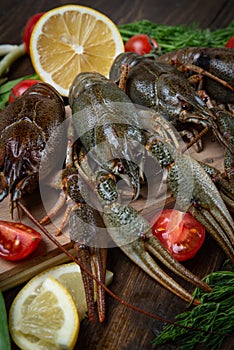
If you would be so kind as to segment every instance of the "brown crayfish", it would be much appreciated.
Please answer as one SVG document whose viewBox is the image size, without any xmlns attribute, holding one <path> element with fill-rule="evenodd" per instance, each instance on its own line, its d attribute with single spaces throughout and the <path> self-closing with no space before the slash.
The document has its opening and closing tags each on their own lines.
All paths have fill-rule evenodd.
<svg viewBox="0 0 234 350">
<path fill-rule="evenodd" d="M 19 98 L 13 103 L 9 104 L 4 110 L 0 111 L 0 198 L 1 202 L 9 193 L 10 197 L 10 204 L 14 210 L 14 205 L 21 198 L 23 194 L 32 192 L 38 185 L 39 168 L 42 160 L 48 165 L 44 167 L 44 176 L 47 177 L 53 165 L 47 163 L 48 157 L 53 156 L 54 164 L 56 161 L 56 153 L 60 147 L 60 141 L 62 137 L 59 131 L 59 125 L 65 120 L 65 108 L 62 98 L 53 87 L 44 83 L 40 83 L 30 88 Z M 49 139 L 55 130 L 57 135 L 54 139 L 54 148 L 49 149 L 45 147 Z"/>
</svg>

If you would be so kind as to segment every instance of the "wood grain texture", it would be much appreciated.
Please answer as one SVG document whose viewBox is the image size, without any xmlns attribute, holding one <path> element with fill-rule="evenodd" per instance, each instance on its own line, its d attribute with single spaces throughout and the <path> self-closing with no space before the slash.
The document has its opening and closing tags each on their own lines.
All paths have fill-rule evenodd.
<svg viewBox="0 0 234 350">
<path fill-rule="evenodd" d="M 215 29 L 227 26 L 234 17 L 233 0 L 197 0 L 192 2 L 185 0 L 174 1 L 170 0 L 115 0 L 111 1 L 99 0 L 88 0 L 84 1 L 72 1 L 74 3 L 95 8 L 108 16 L 117 24 L 121 24 L 136 21 L 142 19 L 148 19 L 157 23 L 164 23 L 169 25 L 197 23 L 201 28 L 208 28 Z M 93 326 L 86 320 L 82 321 L 79 338 L 74 350 L 117 350 L 158 350 L 177 349 L 169 345 L 153 348 L 152 341 L 157 333 L 162 327 L 162 322 L 147 317 L 128 309 L 107 295 L 107 316 L 103 325 L 96 322 Z M 114 279 L 111 288 L 118 296 L 140 308 L 171 320 L 175 320 L 175 315 L 185 310 L 187 304 L 166 290 L 156 283 L 128 259 L 119 248 L 113 248 L 108 250 L 108 269 L 114 272 Z M 68 1 L 61 1 L 55 0 L 51 2 L 43 0 L 38 1 L 24 0 L 8 0 L 7 5 L 4 1 L 0 2 L 0 43 L 20 43 L 22 39 L 22 29 L 27 19 L 35 13 L 45 11 L 55 7 L 72 3 Z M 211 237 L 207 236 L 205 244 L 194 259 L 185 263 L 190 270 L 202 277 L 212 271 L 219 269 L 224 259 L 224 255 Z M 15 266 L 0 262 L 0 282 L 13 275 L 17 280 L 17 273 L 28 271 L 28 267 L 40 263 L 48 257 L 48 252 L 57 255 L 57 250 L 44 238 L 40 250 L 34 255 L 33 265 L 31 259 Z M 222 149 L 215 143 L 211 143 L 207 138 L 205 152 L 195 156 L 200 159 L 210 161 L 214 165 L 222 166 Z M 9 73 L 9 78 L 15 78 L 34 72 L 29 57 L 25 56 L 13 65 Z M 24 284 L 21 284 L 3 293 L 4 294 L 8 311 L 15 296 Z M 9 214 L 6 201 L 0 205 L 0 219 L 7 219 Z M 233 338 L 226 340 L 222 350 L 229 350 L 233 348 Z M 182 285 L 192 291 L 193 287 L 174 276 Z M 40 214 L 41 208 L 35 196 L 35 211 Z M 12 350 L 19 350 L 16 345 L 12 343 Z"/>
</svg>

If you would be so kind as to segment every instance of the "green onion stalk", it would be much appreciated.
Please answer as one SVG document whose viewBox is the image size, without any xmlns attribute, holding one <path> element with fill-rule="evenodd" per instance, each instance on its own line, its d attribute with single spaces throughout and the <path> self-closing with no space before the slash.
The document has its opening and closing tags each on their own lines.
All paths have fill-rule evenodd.
<svg viewBox="0 0 234 350">
<path fill-rule="evenodd" d="M 11 350 L 11 345 L 9 332 L 8 325 L 7 314 L 5 306 L 5 302 L 2 293 L 1 289 L 0 291 L 0 349 L 3 350 Z"/>
<path fill-rule="evenodd" d="M 26 53 L 26 49 L 24 43 L 23 43 L 19 45 L 12 45 L 4 44 L 0 45 L 0 56 L 4 56 L 0 62 L 0 77 L 1 77 L 8 72 L 12 64 L 21 57 L 25 55 Z"/>
</svg>

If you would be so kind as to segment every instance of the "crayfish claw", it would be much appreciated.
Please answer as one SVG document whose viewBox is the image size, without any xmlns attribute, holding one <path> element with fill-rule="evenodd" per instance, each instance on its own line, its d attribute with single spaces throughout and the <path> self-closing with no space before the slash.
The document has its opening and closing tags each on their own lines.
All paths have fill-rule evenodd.
<svg viewBox="0 0 234 350">
<path fill-rule="evenodd" d="M 166 266 L 166 267 L 179 276 L 191 283 L 208 292 L 212 291 L 211 290 L 210 286 L 208 285 L 197 276 L 195 275 L 187 269 L 175 259 L 172 256 L 164 247 L 160 242 L 155 236 L 151 236 L 146 243 L 147 250 L 152 254 Z"/>
<path fill-rule="evenodd" d="M 188 292 L 174 280 L 162 270 L 153 258 L 151 254 L 163 262 L 174 272 L 181 276 L 185 279 L 199 286 L 203 289 L 210 291 L 210 287 L 201 281 L 172 257 L 162 246 L 160 242 L 152 234 L 150 223 L 146 220 L 131 206 L 124 206 L 116 203 L 104 208 L 104 213 L 103 218 L 109 233 L 114 241 L 128 257 L 154 279 L 166 288 L 186 301 L 198 304 L 198 300 L 193 300 L 192 295 Z"/>
<path fill-rule="evenodd" d="M 234 262 L 234 252 L 233 248 L 234 238 L 234 230 L 233 232 L 234 223 L 232 218 L 217 188 L 214 184 L 210 177 L 199 163 L 195 160 L 183 154 L 177 156 L 176 165 L 171 167 L 169 173 L 169 180 L 171 189 L 176 197 L 178 205 L 182 211 L 188 211 L 198 220 L 220 245 L 227 255 L 230 260 Z M 185 193 L 185 187 L 188 195 L 190 189 L 190 194 L 186 197 L 180 193 Z M 187 169 L 185 166 L 187 163 Z"/>
<path fill-rule="evenodd" d="M 81 269 L 81 273 L 85 291 L 88 314 L 89 321 L 93 323 L 95 322 L 95 300 L 96 302 L 95 294 L 97 297 L 97 304 L 99 320 L 101 322 L 103 322 L 105 318 L 105 292 L 103 288 L 100 284 L 95 282 L 92 276 L 87 274 L 87 270 L 103 284 L 105 283 L 106 258 L 107 254 L 107 250 L 104 248 L 100 249 L 96 248 L 91 248 L 84 244 L 74 243 L 74 248 L 77 253 L 77 257 L 81 264 L 83 265 L 84 269 Z"/>
<path fill-rule="evenodd" d="M 210 177 L 217 188 L 224 202 L 228 208 L 231 212 L 234 212 L 234 183 L 233 183 L 231 178 L 232 174 L 232 171 L 234 173 L 231 168 L 229 169 L 225 169 L 225 173 L 222 173 L 217 169 L 213 167 L 212 166 L 202 162 L 198 162 Z M 226 149 L 226 153 L 228 153 L 229 155 L 229 153 Z"/>
<path fill-rule="evenodd" d="M 89 321 L 93 323 L 95 322 L 95 314 L 94 309 L 95 311 L 94 292 L 94 285 L 92 277 L 91 277 L 81 268 L 81 273 L 85 291 L 88 314 Z M 90 248 L 87 246 L 83 244 L 74 243 L 74 249 L 75 249 L 77 253 L 77 257 L 80 262 L 85 268 L 87 270 L 91 273 L 92 273 L 92 269 L 90 255 Z"/>
<path fill-rule="evenodd" d="M 217 185 L 218 190 L 219 189 L 221 197 L 230 211 L 234 213 L 234 188 L 229 181 L 225 179 L 221 179 Z"/>
<path fill-rule="evenodd" d="M 107 255 L 107 249 L 103 248 L 99 249 L 94 248 L 95 250 L 95 255 L 94 253 L 92 257 L 93 265 L 93 271 L 94 275 L 99 279 L 97 280 L 101 281 L 104 285 L 105 281 L 106 261 Z M 101 285 L 98 283 L 97 285 L 96 283 L 97 300 L 98 314 L 100 323 L 101 322 L 103 322 L 105 318 L 105 308 L 106 310 L 105 301 L 105 292 Z"/>
<path fill-rule="evenodd" d="M 229 227 L 229 223 L 225 223 L 223 220 L 221 224 L 221 221 L 219 221 L 224 219 L 221 217 L 219 212 L 215 212 L 213 216 L 211 212 L 203 209 L 198 209 L 194 207 L 190 211 L 190 212 L 206 229 L 213 237 L 223 250 L 226 254 L 230 261 L 234 262 L 234 250 L 232 244 L 233 246 L 233 238 L 231 238 L 231 243 L 230 241 L 226 235 L 223 227 L 225 226 L 228 231 L 229 232 L 233 234 L 233 228 Z"/>
<path fill-rule="evenodd" d="M 107 252 L 106 231 L 100 213 L 86 203 L 80 203 L 74 206 L 70 214 L 69 222 L 70 230 L 69 232 L 71 240 L 77 253 L 77 258 L 82 266 L 81 267 L 81 272 L 84 285 L 89 318 L 91 322 L 95 322 L 95 307 L 96 295 L 97 297 L 97 307 L 100 322 L 103 322 L 105 318 L 105 291 L 103 287 L 105 283 L 106 260 Z M 99 281 L 101 283 L 95 283 Z"/>
<path fill-rule="evenodd" d="M 142 240 L 138 239 L 130 244 L 122 247 L 121 248 L 128 257 L 149 275 L 155 280 L 167 289 L 178 296 L 182 299 L 189 303 L 193 303 L 195 305 L 199 305 L 200 301 L 192 298 L 194 297 L 188 292 L 179 284 L 172 278 L 163 271 L 152 257 L 147 250 L 148 247 L 149 249 L 150 241 L 148 245 Z M 210 289 L 207 285 L 207 290 L 211 291 Z M 157 252 L 157 256 L 161 254 Z M 182 265 L 178 263 L 181 267 Z M 152 253 L 152 250 L 149 251 Z M 189 274 L 189 271 L 186 272 Z"/>
</svg>

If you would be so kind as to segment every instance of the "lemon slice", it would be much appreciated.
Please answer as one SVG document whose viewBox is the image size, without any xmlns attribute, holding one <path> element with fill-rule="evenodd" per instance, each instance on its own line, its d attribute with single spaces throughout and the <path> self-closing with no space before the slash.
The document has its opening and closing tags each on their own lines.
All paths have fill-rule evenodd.
<svg viewBox="0 0 234 350">
<path fill-rule="evenodd" d="M 9 327 L 12 338 L 17 345 L 23 350 L 42 349 L 58 350 L 59 349 L 73 349 L 76 342 L 79 330 L 79 320 L 77 310 L 73 300 L 68 291 L 57 281 L 52 277 L 47 277 L 41 285 L 40 290 L 31 295 L 27 287 L 21 290 L 16 297 L 11 307 L 9 317 Z"/>
<path fill-rule="evenodd" d="M 14 300 L 11 306 L 9 316 L 9 327 L 12 338 L 17 345 L 23 350 L 32 349 L 48 349 L 53 350 L 62 348 L 57 344 L 48 343 L 48 340 L 44 339 L 43 332 L 47 331 L 48 323 L 51 324 L 53 315 L 56 315 L 54 309 L 55 304 L 51 299 L 47 306 L 46 301 L 44 305 L 49 315 L 49 321 L 45 316 L 44 321 L 41 317 L 41 329 L 39 329 L 41 336 L 29 333 L 25 333 L 25 329 L 21 327 L 29 317 L 33 317 L 35 313 L 29 314 L 39 303 L 39 300 L 43 300 L 45 287 L 48 287 L 48 279 L 54 281 L 52 284 L 58 283 L 66 292 L 60 293 L 70 297 L 66 304 L 71 304 L 71 297 L 76 310 L 73 312 L 79 315 L 78 316 L 79 321 L 86 317 L 87 307 L 84 288 L 80 268 L 76 263 L 72 262 L 50 268 L 40 273 L 34 277 L 23 287 Z M 111 284 L 113 277 L 113 272 L 106 270 L 106 285 Z M 74 344 L 76 333 L 74 333 L 74 337 L 71 337 L 69 346 L 62 349 L 71 349 Z M 40 309 L 36 311 L 40 317 Z M 58 286 L 56 291 L 59 291 Z M 75 317 L 72 315 L 71 319 Z M 34 323 L 30 321 L 33 326 Z"/>
<path fill-rule="evenodd" d="M 116 25 L 105 15 L 91 8 L 77 5 L 67 5 L 55 8 L 45 13 L 39 20 L 35 26 L 32 33 L 30 43 L 30 52 L 31 60 L 35 70 L 42 80 L 54 86 L 62 96 L 68 96 L 69 88 L 77 74 L 81 72 L 96 71 L 107 77 L 109 76 L 109 71 L 115 57 L 120 53 L 124 51 L 124 45 L 120 34 Z"/>
</svg>

